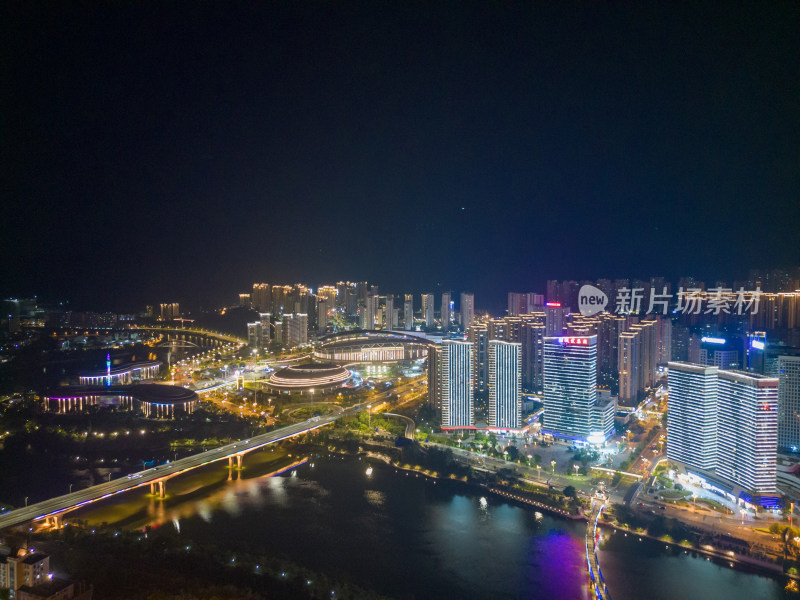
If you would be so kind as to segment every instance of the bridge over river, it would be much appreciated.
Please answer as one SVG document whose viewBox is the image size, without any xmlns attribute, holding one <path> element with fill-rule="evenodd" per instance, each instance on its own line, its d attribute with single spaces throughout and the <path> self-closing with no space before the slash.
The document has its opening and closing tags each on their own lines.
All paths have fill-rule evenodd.
<svg viewBox="0 0 800 600">
<path fill-rule="evenodd" d="M 53 527 L 58 528 L 62 526 L 64 514 L 74 509 L 99 500 L 143 486 L 150 486 L 151 493 L 164 497 L 166 493 L 166 484 L 169 479 L 196 468 L 215 462 L 228 460 L 229 466 L 241 468 L 244 455 L 250 452 L 285 439 L 304 434 L 329 424 L 342 417 L 354 415 L 366 408 L 367 402 L 343 410 L 335 414 L 317 417 L 244 440 L 238 441 L 212 450 L 199 453 L 171 462 L 113 480 L 7 512 L 0 516 L 0 530 L 34 521 L 45 521 Z"/>
</svg>

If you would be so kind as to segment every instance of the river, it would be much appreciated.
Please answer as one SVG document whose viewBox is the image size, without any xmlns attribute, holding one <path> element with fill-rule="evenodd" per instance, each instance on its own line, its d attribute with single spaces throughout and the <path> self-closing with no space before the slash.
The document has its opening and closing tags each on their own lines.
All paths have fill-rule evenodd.
<svg viewBox="0 0 800 600">
<path fill-rule="evenodd" d="M 368 477 L 365 462 L 335 455 L 315 458 L 290 473 L 275 477 L 255 476 L 238 481 L 229 481 L 174 497 L 164 505 L 142 496 L 125 502 L 147 502 L 151 508 L 138 512 L 133 526 L 148 524 L 175 527 L 192 540 L 230 545 L 258 543 L 316 571 L 326 572 L 395 598 L 412 599 L 454 599 L 513 598 L 583 600 L 588 598 L 584 552 L 584 523 L 558 519 L 486 494 L 487 506 L 481 507 L 479 492 L 455 482 L 433 480 L 384 465 L 377 465 Z M 672 599 L 770 600 L 784 598 L 783 585 L 776 579 L 730 569 L 683 550 L 670 550 L 655 542 L 609 533 L 599 557 L 613 600 Z M 92 518 L 91 508 L 81 518 Z"/>
</svg>

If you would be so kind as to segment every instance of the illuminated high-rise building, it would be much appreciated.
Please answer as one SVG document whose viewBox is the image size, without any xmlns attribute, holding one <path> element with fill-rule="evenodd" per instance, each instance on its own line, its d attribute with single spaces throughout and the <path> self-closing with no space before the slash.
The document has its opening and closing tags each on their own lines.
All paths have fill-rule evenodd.
<svg viewBox="0 0 800 600">
<path fill-rule="evenodd" d="M 306 344 L 308 340 L 307 334 L 308 324 L 308 316 L 302 313 L 284 314 L 283 321 L 283 340 L 286 347 L 292 348 L 301 345 Z"/>
<path fill-rule="evenodd" d="M 545 326 L 542 319 L 530 316 L 527 318 L 523 317 L 523 323 L 519 340 L 522 348 L 522 385 L 525 390 L 538 393 L 543 390 L 543 366 L 544 348 Z"/>
<path fill-rule="evenodd" d="M 460 322 L 462 329 L 466 330 L 474 322 L 474 294 L 470 293 L 462 292 L 460 296 Z"/>
<path fill-rule="evenodd" d="M 440 313 L 442 329 L 446 331 L 450 326 L 452 318 L 452 298 L 450 292 L 445 292 L 442 294 L 441 309 Z"/>
<path fill-rule="evenodd" d="M 256 310 L 263 311 L 267 311 L 271 310 L 271 289 L 269 283 L 254 283 L 251 298 L 252 305 Z"/>
<path fill-rule="evenodd" d="M 248 344 L 251 348 L 258 349 L 263 348 L 263 325 L 261 321 L 252 322 L 247 324 L 248 334 Z"/>
<path fill-rule="evenodd" d="M 441 363 L 440 374 L 437 384 L 440 390 L 438 394 L 441 404 L 441 421 L 443 429 L 475 428 L 472 364 L 472 357 L 473 347 L 471 343 L 458 340 L 443 340 L 441 347 Z"/>
<path fill-rule="evenodd" d="M 598 404 L 596 379 L 597 347 L 597 336 L 582 336 L 562 337 L 544 337 L 544 400 L 543 431 L 552 435 L 586 442 L 599 443 L 604 442 L 608 412 L 605 407 Z M 601 419 L 597 418 L 594 411 L 601 411 Z M 610 415 L 613 421 L 613 411 Z"/>
<path fill-rule="evenodd" d="M 432 328 L 435 324 L 434 313 L 435 315 L 434 298 L 434 294 L 422 294 L 422 309 L 426 328 Z"/>
<path fill-rule="evenodd" d="M 538 309 L 544 305 L 544 297 L 542 294 L 530 293 L 522 293 L 508 292 L 508 308 L 507 310 L 508 316 L 518 316 L 531 313 Z"/>
<path fill-rule="evenodd" d="M 669 389 L 669 405 L 667 425 L 667 457 L 671 460 L 702 469 L 713 469 L 716 464 L 717 438 L 717 390 L 718 384 L 717 367 L 678 362 L 670 362 L 668 375 Z"/>
<path fill-rule="evenodd" d="M 561 336 L 564 330 L 564 319 L 566 311 L 559 302 L 547 302 L 544 308 L 545 315 L 546 335 L 549 336 Z"/>
<path fill-rule="evenodd" d="M 619 372 L 618 379 L 619 403 L 624 406 L 636 406 L 639 394 L 639 386 L 641 363 L 641 338 L 638 331 L 627 331 L 620 334 L 618 340 L 618 362 Z"/>
<path fill-rule="evenodd" d="M 384 318 L 384 323 L 383 328 L 387 330 L 395 329 L 396 325 L 395 319 L 394 300 L 394 294 L 387 294 L 385 299 Z"/>
<path fill-rule="evenodd" d="M 366 299 L 366 325 L 365 329 L 375 329 L 378 321 L 379 309 L 379 296 L 376 294 L 369 294 Z"/>
<path fill-rule="evenodd" d="M 337 306 L 337 297 L 338 291 L 336 286 L 321 286 L 318 290 L 317 296 L 318 300 L 325 299 L 327 302 L 327 307 L 329 311 L 335 310 Z"/>
<path fill-rule="evenodd" d="M 326 331 L 329 321 L 329 316 L 331 312 L 330 301 L 328 298 L 319 298 L 317 305 L 317 327 L 319 332 L 322 333 Z"/>
<path fill-rule="evenodd" d="M 285 312 L 291 312 L 293 308 L 293 302 L 292 297 L 293 287 L 286 285 L 273 285 L 271 291 L 272 313 L 276 315 L 282 314 Z"/>
<path fill-rule="evenodd" d="M 739 485 L 745 489 L 756 494 L 775 493 L 778 434 L 778 379 L 745 372 L 719 370 L 718 375 L 718 414 L 716 474 Z"/>
<path fill-rule="evenodd" d="M 442 397 L 442 345 L 436 345 L 429 348 L 427 357 L 428 377 L 428 406 L 435 410 L 437 416 L 441 419 Z"/>
<path fill-rule="evenodd" d="M 800 452 L 800 353 L 793 355 L 779 355 L 777 361 L 778 393 L 778 447 L 791 452 Z"/>
<path fill-rule="evenodd" d="M 467 329 L 467 340 L 473 344 L 473 380 L 474 390 L 476 394 L 480 394 L 485 393 L 488 389 L 488 380 L 489 376 L 488 367 L 488 345 L 489 339 L 487 327 L 486 323 L 475 323 Z"/>
<path fill-rule="evenodd" d="M 404 301 L 404 330 L 413 330 L 414 326 L 413 305 L 413 294 L 405 294 Z"/>
<path fill-rule="evenodd" d="M 491 340 L 488 345 L 489 399 L 489 427 L 493 428 L 513 430 L 518 430 L 522 427 L 521 406 L 522 391 L 521 368 L 521 344 L 495 340 Z"/>
<path fill-rule="evenodd" d="M 166 320 L 173 319 L 180 317 L 180 310 L 179 303 L 176 302 L 172 303 L 164 303 L 160 304 L 160 316 L 162 320 Z"/>
</svg>

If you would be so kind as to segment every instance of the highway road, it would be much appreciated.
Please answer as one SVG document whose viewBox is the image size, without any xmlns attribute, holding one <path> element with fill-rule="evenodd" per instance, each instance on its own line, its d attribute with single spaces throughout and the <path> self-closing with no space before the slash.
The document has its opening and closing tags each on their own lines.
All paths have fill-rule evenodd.
<svg viewBox="0 0 800 600">
<path fill-rule="evenodd" d="M 335 414 L 317 417 L 244 440 L 238 441 L 218 448 L 193 455 L 100 484 L 50 499 L 0 515 L 0 530 L 55 515 L 69 509 L 74 508 L 143 486 L 213 462 L 225 460 L 229 457 L 255 450 L 259 448 L 327 425 L 342 417 L 354 415 L 366 408 L 366 403 L 361 403 Z"/>
<path fill-rule="evenodd" d="M 381 412 L 382 416 L 387 416 L 399 418 L 405 422 L 405 433 L 404 437 L 413 440 L 414 438 L 415 426 L 415 422 L 409 417 L 394 413 L 390 413 L 386 412 L 382 414 Z"/>
</svg>

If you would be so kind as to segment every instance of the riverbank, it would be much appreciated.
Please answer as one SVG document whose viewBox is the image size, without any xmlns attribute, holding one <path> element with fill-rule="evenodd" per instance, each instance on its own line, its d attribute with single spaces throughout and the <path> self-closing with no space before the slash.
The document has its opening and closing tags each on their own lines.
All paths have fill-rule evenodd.
<svg viewBox="0 0 800 600">
<path fill-rule="evenodd" d="M 630 534 L 640 539 L 645 539 L 665 545 L 665 546 L 682 550 L 686 553 L 690 552 L 710 558 L 718 559 L 721 566 L 732 567 L 736 565 L 746 567 L 750 570 L 773 576 L 784 576 L 790 579 L 800 582 L 800 575 L 791 574 L 784 571 L 781 565 L 765 561 L 730 551 L 726 551 L 705 547 L 699 547 L 669 540 L 631 529 L 610 521 L 599 520 L 598 525 L 601 529 L 609 529 L 621 532 L 626 535 Z"/>
<path fill-rule="evenodd" d="M 729 551 L 693 545 L 689 545 L 631 529 L 610 521 L 600 520 L 599 525 L 601 529 L 608 528 L 643 539 L 661 543 L 668 547 L 678 549 L 687 553 L 692 552 L 710 559 L 714 559 L 716 564 L 730 568 L 738 567 L 742 569 L 776 578 L 783 576 L 789 579 L 800 582 L 800 576 L 784 572 L 783 566 L 746 555 L 739 554 Z M 578 514 L 572 514 L 562 509 L 525 497 L 525 491 L 511 487 L 503 488 L 469 480 L 469 478 L 442 477 L 419 465 L 400 464 L 399 459 L 388 456 L 371 448 L 365 455 L 385 463 L 391 467 L 431 479 L 451 481 L 457 481 L 475 493 L 489 492 L 505 499 L 515 501 L 545 511 L 551 515 L 575 521 L 588 521 L 587 517 L 582 511 Z M 550 490 L 545 484 L 530 480 L 525 481 L 544 490 Z M 349 452 L 336 450 L 344 455 Z"/>
</svg>

